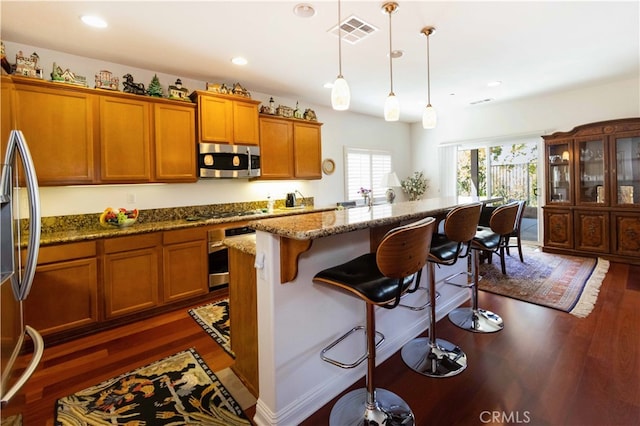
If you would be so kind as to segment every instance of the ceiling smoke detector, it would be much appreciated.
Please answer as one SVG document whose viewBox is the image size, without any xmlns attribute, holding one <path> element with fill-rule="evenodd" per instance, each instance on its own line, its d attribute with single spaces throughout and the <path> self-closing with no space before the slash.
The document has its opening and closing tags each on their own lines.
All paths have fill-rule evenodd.
<svg viewBox="0 0 640 426">
<path fill-rule="evenodd" d="M 342 30 L 342 39 L 347 42 L 353 45 L 379 30 L 378 28 L 353 15 L 343 20 L 340 26 Z M 337 37 L 339 36 L 338 29 L 337 25 L 327 31 Z"/>
<path fill-rule="evenodd" d="M 309 18 L 314 16 L 316 12 L 313 6 L 313 5 L 306 3 L 299 3 L 301 4 L 297 4 L 294 8 L 294 14 L 299 17 L 305 18 Z"/>
</svg>

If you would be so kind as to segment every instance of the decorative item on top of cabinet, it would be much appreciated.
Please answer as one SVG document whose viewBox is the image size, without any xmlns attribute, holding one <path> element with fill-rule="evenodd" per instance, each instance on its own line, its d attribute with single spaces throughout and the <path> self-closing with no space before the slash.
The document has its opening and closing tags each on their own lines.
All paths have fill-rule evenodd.
<svg viewBox="0 0 640 426">
<path fill-rule="evenodd" d="M 182 87 L 182 83 L 180 79 L 177 79 L 174 85 L 170 85 L 168 88 L 169 94 L 169 99 L 181 100 L 191 102 L 188 96 L 189 92 L 187 88 Z"/>
<path fill-rule="evenodd" d="M 4 43 L 0 40 L 0 64 L 2 72 L 2 75 L 6 75 L 11 74 L 11 65 L 6 58 L 5 49 Z"/>
<path fill-rule="evenodd" d="M 95 76 L 95 89 L 103 89 L 117 91 L 119 87 L 119 78 L 114 76 L 110 71 L 106 70 L 101 70 Z"/>
<path fill-rule="evenodd" d="M 628 118 L 581 125 L 567 132 L 557 132 L 551 135 L 544 136 L 546 155 L 545 173 L 547 190 L 544 211 L 545 224 L 544 231 L 544 251 L 584 255 L 596 254 L 620 262 L 640 263 L 640 245 L 629 245 L 627 235 L 634 234 L 640 225 L 638 211 L 640 207 L 640 159 L 633 159 L 633 153 L 640 148 L 640 118 Z"/>
<path fill-rule="evenodd" d="M 134 82 L 133 76 L 129 73 L 128 73 L 123 76 L 124 81 L 123 82 L 123 92 L 128 93 L 139 95 L 147 95 L 145 88 L 143 83 L 138 83 Z"/>
<path fill-rule="evenodd" d="M 147 94 L 152 97 L 156 97 L 160 98 L 164 97 L 164 95 L 162 87 L 157 76 L 157 74 L 154 74 L 154 76 L 149 84 L 147 91 Z"/>
<path fill-rule="evenodd" d="M 42 70 L 39 66 L 39 57 L 35 51 L 28 57 L 24 55 L 22 51 L 18 51 L 16 55 L 16 59 L 15 68 L 14 74 L 19 75 L 25 77 L 36 78 L 43 79 L 43 74 Z"/>
<path fill-rule="evenodd" d="M 315 111 L 309 108 L 306 108 L 303 116 L 305 120 L 313 121 L 317 121 L 317 117 Z"/>
<path fill-rule="evenodd" d="M 51 77 L 52 81 L 56 82 L 60 82 L 70 84 L 86 87 L 87 85 L 86 81 L 86 77 L 78 75 L 73 72 L 68 68 L 64 70 L 54 62 L 53 65 L 53 69 L 51 73 Z"/>
<path fill-rule="evenodd" d="M 283 117 L 288 118 L 292 118 L 294 112 L 293 108 L 289 107 L 290 106 L 279 105 L 276 110 L 276 114 Z"/>
</svg>

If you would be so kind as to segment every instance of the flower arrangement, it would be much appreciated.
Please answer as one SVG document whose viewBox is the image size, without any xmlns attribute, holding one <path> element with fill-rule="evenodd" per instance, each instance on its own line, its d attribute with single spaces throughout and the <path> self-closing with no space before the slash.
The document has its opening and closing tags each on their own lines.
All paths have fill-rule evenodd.
<svg viewBox="0 0 640 426">
<path fill-rule="evenodd" d="M 372 192 L 371 189 L 367 189 L 363 187 L 361 187 L 357 192 L 363 196 L 365 205 L 369 205 L 370 206 L 372 202 L 371 193 Z"/>
<path fill-rule="evenodd" d="M 404 192 L 408 194 L 409 198 L 411 201 L 420 199 L 426 191 L 428 187 L 428 179 L 424 177 L 423 172 L 421 171 L 419 172 L 414 172 L 413 176 L 410 176 L 405 179 L 401 181 L 401 187 Z"/>
</svg>

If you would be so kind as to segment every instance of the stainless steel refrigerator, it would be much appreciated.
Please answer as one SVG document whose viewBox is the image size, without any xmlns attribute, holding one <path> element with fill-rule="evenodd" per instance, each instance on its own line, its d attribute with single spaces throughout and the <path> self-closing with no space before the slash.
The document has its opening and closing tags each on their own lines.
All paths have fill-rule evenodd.
<svg viewBox="0 0 640 426">
<path fill-rule="evenodd" d="M 28 147 L 22 132 L 12 129 L 2 165 L 0 188 L 0 271 L 1 275 L 0 300 L 1 328 L 0 349 L 0 396 L 3 422 L 5 418 L 5 412 L 11 413 L 10 406 L 11 400 L 32 375 L 41 359 L 44 348 L 43 339 L 37 331 L 24 323 L 23 304 L 29 294 L 35 273 L 40 242 L 41 220 L 39 194 L 36 174 Z M 18 355 L 25 354 L 20 360 L 27 357 L 27 351 L 32 351 L 31 358 L 25 365 L 17 365 Z M 20 226 L 21 219 L 28 222 L 24 233 Z M 21 418 L 20 413 L 15 413 L 14 418 Z"/>
</svg>

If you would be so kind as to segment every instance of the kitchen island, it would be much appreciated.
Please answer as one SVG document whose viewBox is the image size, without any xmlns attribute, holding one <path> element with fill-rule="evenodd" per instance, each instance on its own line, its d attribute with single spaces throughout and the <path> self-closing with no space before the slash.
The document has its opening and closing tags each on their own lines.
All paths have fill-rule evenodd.
<svg viewBox="0 0 640 426">
<path fill-rule="evenodd" d="M 311 282 L 317 272 L 374 250 L 383 235 L 391 228 L 429 216 L 442 219 L 451 208 L 473 200 L 451 197 L 311 213 L 288 218 L 276 218 L 253 221 L 248 225 L 256 230 L 256 246 L 259 383 L 259 397 L 254 420 L 257 425 L 290 425 L 299 423 L 366 374 L 366 362 L 353 369 L 340 369 L 321 360 L 320 353 L 324 347 L 353 327 L 365 324 L 365 305 L 360 299 L 339 294 L 334 290 Z M 428 311 L 415 311 L 399 307 L 392 310 L 378 309 L 376 313 L 377 328 L 387 337 L 376 353 L 378 365 L 396 352 L 406 343 L 423 332 L 428 326 Z M 466 262 L 462 261 L 453 266 L 437 268 L 436 281 L 440 297 L 437 304 L 437 319 L 441 318 L 470 298 L 468 290 L 444 284 L 444 279 L 466 269 Z M 364 351 L 364 339 L 346 339 L 332 356 L 346 362 L 356 360 Z M 403 297 L 403 305 L 420 306 L 426 301 L 426 292 L 419 291 Z M 426 272 L 422 283 L 426 286 Z M 497 200 L 481 200 L 488 203 Z"/>
</svg>

